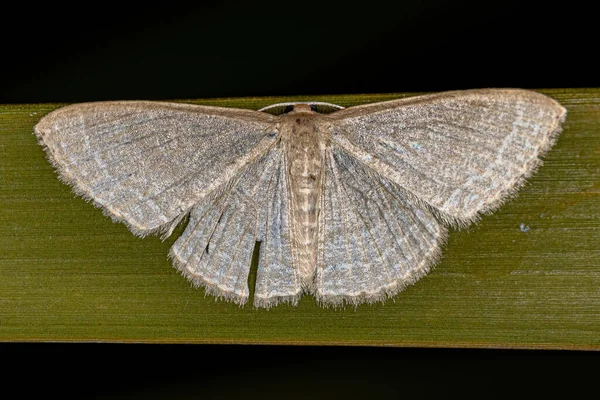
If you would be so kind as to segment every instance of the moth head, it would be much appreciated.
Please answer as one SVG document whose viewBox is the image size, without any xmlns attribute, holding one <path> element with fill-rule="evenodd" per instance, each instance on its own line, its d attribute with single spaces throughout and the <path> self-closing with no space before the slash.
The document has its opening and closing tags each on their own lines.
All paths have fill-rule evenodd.
<svg viewBox="0 0 600 400">
<path fill-rule="evenodd" d="M 317 106 L 313 104 L 309 104 L 299 103 L 301 104 L 287 105 L 283 113 L 288 114 L 309 113 L 316 113 L 317 111 Z"/>
<path fill-rule="evenodd" d="M 320 113 L 327 114 L 345 108 L 341 106 L 329 103 L 314 101 L 316 102 L 298 102 L 280 103 L 261 108 L 259 111 L 267 112 L 276 115 L 281 115 L 301 113 Z"/>
</svg>

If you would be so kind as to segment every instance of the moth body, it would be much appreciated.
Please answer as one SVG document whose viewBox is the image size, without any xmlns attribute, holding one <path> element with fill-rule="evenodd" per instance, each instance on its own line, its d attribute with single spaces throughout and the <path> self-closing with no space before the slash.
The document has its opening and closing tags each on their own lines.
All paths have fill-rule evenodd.
<svg viewBox="0 0 600 400">
<path fill-rule="evenodd" d="M 303 288 L 312 293 L 317 263 L 318 238 L 320 205 L 323 182 L 323 166 L 329 133 L 322 128 L 326 123 L 327 116 L 316 113 L 307 104 L 297 104 L 288 114 L 281 116 L 280 129 L 281 143 L 287 158 L 287 174 L 292 220 L 291 236 L 294 244 L 293 262 Z"/>
</svg>

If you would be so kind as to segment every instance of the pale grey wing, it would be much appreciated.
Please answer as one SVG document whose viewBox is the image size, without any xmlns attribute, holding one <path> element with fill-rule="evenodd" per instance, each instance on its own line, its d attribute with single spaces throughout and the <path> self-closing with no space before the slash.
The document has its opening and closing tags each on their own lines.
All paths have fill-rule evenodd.
<svg viewBox="0 0 600 400">
<path fill-rule="evenodd" d="M 49 158 L 65 182 L 73 186 L 77 193 L 91 200 L 113 219 L 126 223 L 135 234 L 144 235 L 158 231 L 170 231 L 187 211 L 202 198 L 231 179 L 247 164 L 265 152 L 275 139 L 271 115 L 253 111 L 170 103 L 136 101 L 75 104 L 59 109 L 45 116 L 35 127 L 35 133 L 47 151 Z"/>
<path fill-rule="evenodd" d="M 260 307 L 269 307 L 281 301 L 296 301 L 300 295 L 300 285 L 292 268 L 289 244 L 289 211 L 286 205 L 288 200 L 284 182 L 285 158 L 280 149 L 274 148 L 256 162 L 250 165 L 218 194 L 205 199 L 192 209 L 186 230 L 171 248 L 170 255 L 176 267 L 197 286 L 202 286 L 211 294 L 242 304 L 246 303 L 249 295 L 248 279 L 255 242 L 261 242 L 254 303 Z"/>
<path fill-rule="evenodd" d="M 271 179 L 265 189 L 261 203 L 262 214 L 260 220 L 261 229 L 259 239 L 261 241 L 259 262 L 254 295 L 254 306 L 269 308 L 281 302 L 287 302 L 296 305 L 302 294 L 301 281 L 292 265 L 291 210 L 287 173 L 287 158 L 280 148 L 277 160 L 272 167 Z"/>
<path fill-rule="evenodd" d="M 329 115 L 334 119 L 333 141 L 359 160 L 401 186 L 416 198 L 439 210 L 442 217 L 451 222 L 468 223 L 477 218 L 477 213 L 489 211 L 498 206 L 505 198 L 516 190 L 541 162 L 539 157 L 549 150 L 560 131 L 560 125 L 567 111 L 551 98 L 535 92 L 515 89 L 482 89 L 441 93 L 349 108 Z"/>
<path fill-rule="evenodd" d="M 170 251 L 175 267 L 197 286 L 202 286 L 211 294 L 231 300 L 239 304 L 244 304 L 249 297 L 248 278 L 253 250 L 259 235 L 260 200 L 264 195 L 264 189 L 271 179 L 272 172 L 271 167 L 275 160 L 271 152 L 249 166 L 224 187 L 222 191 L 204 199 L 192 209 L 187 227 L 184 232 L 173 245 Z"/>
<path fill-rule="evenodd" d="M 441 245 L 446 235 L 446 228 L 438 222 L 430 210 L 411 201 L 408 195 L 397 185 L 378 174 L 336 146 L 326 153 L 324 172 L 324 190 L 321 203 L 318 261 L 316 280 L 316 298 L 325 305 L 356 304 L 383 300 L 394 295 L 426 274 L 434 264 L 441 253 Z"/>
</svg>

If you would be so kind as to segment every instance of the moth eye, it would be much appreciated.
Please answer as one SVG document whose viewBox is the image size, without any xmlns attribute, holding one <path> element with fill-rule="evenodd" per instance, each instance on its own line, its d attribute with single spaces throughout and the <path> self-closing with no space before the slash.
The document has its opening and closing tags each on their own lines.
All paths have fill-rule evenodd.
<svg viewBox="0 0 600 400">
<path fill-rule="evenodd" d="M 294 110 L 294 106 L 293 105 L 289 105 L 285 107 L 284 112 L 284 113 L 288 113 Z"/>
<path fill-rule="evenodd" d="M 311 103 L 310 108 L 313 112 L 317 112 L 318 110 L 316 105 L 312 104 Z"/>
</svg>

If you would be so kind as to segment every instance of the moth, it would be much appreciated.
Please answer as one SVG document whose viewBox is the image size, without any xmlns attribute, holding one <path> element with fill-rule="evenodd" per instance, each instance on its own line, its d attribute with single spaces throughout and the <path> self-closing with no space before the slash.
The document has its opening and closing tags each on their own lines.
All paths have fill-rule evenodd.
<svg viewBox="0 0 600 400">
<path fill-rule="evenodd" d="M 439 258 L 449 226 L 464 227 L 493 210 L 514 193 L 536 169 L 558 135 L 567 111 L 553 99 L 535 92 L 517 89 L 479 89 L 418 96 L 347 108 L 331 105 L 339 110 L 326 114 L 318 112 L 324 103 L 289 103 L 281 116 L 261 111 L 160 102 L 123 101 L 74 104 L 49 113 L 35 127 L 35 133 L 62 180 L 114 220 L 124 223 L 136 235 L 161 234 L 167 238 L 187 216 L 188 225 L 169 251 L 174 265 L 189 281 L 215 296 L 243 305 L 249 298 L 248 278 L 253 253 L 258 246 L 259 258 L 253 301 L 255 307 L 272 307 L 284 301 L 295 305 L 304 293 L 313 295 L 322 306 L 384 301 L 427 274 Z"/>
</svg>

